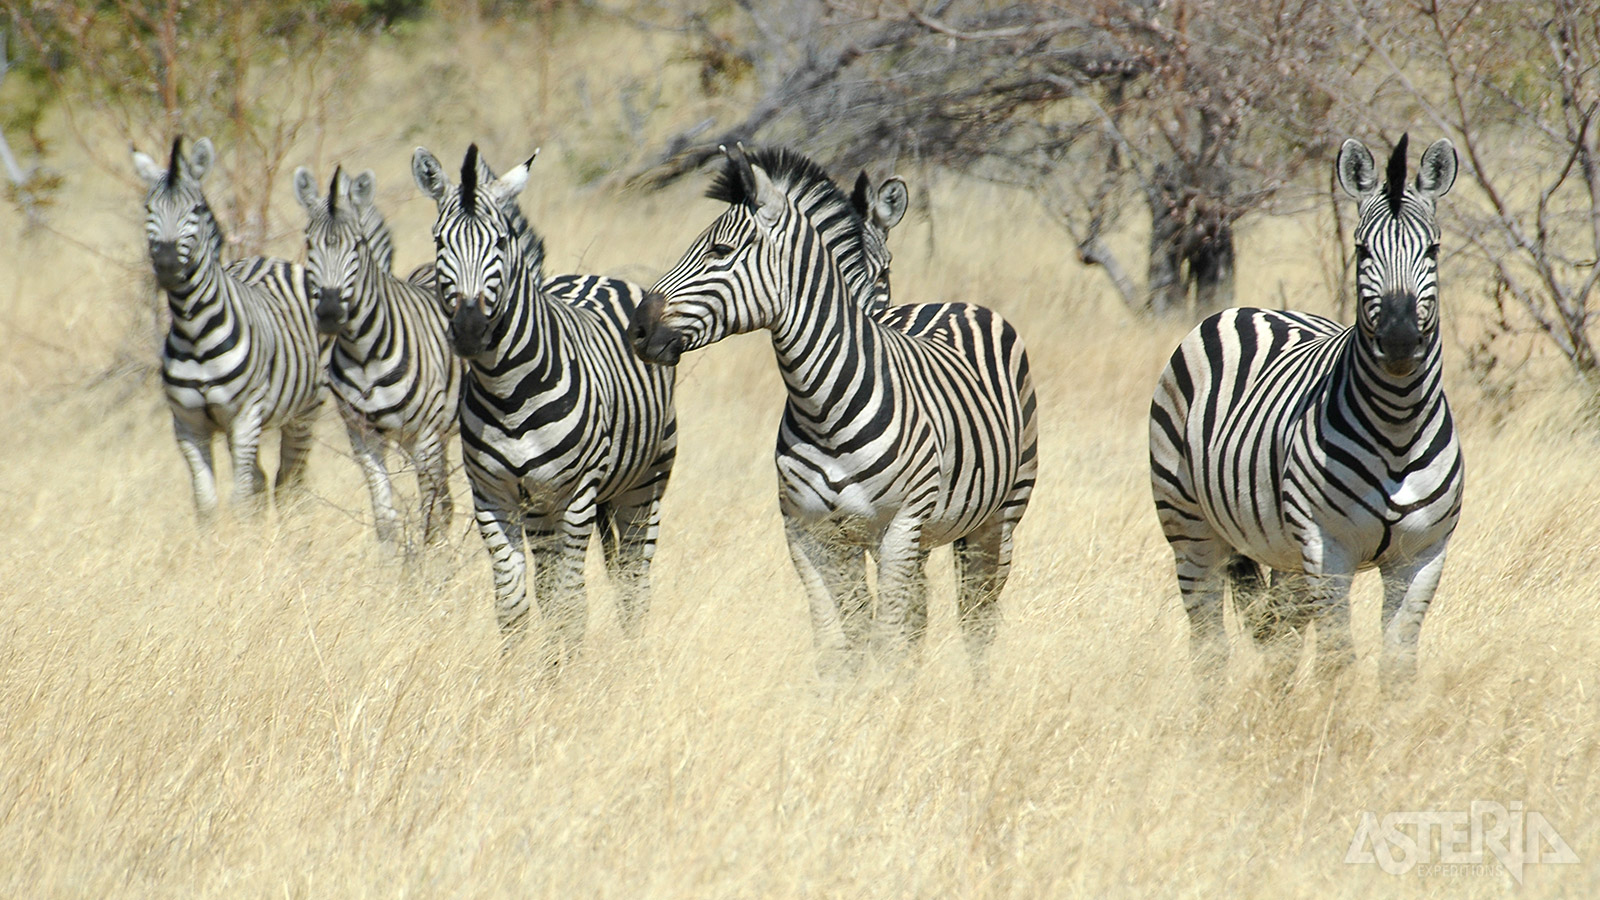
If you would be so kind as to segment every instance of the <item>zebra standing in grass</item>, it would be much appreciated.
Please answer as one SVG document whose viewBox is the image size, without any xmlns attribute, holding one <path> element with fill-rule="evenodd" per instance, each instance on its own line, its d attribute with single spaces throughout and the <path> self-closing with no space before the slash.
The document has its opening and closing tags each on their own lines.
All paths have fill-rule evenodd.
<svg viewBox="0 0 1600 900">
<path fill-rule="evenodd" d="M 744 151 L 736 146 L 709 196 L 731 204 L 652 290 L 629 332 L 639 356 L 665 365 L 732 334 L 768 328 L 788 393 L 776 451 L 780 506 L 792 559 L 809 595 L 820 669 L 828 675 L 858 668 L 874 625 L 865 567 L 868 552 L 877 556 L 881 646 L 893 664 L 919 643 L 926 624 L 925 562 L 931 548 L 954 543 L 960 622 L 979 677 L 999 619 L 996 601 L 1010 569 L 1013 530 L 1027 506 L 1037 470 L 1036 403 L 1023 342 L 1009 323 L 985 307 L 963 304 L 900 305 L 871 313 L 845 263 L 861 267 L 866 226 L 842 191 L 812 161 L 787 150 Z"/>
<path fill-rule="evenodd" d="M 643 365 L 629 351 L 623 332 L 644 291 L 626 282 L 579 275 L 562 279 L 572 300 L 556 299 L 542 280 L 542 243 L 518 241 L 504 210 L 525 187 L 530 160 L 492 181 L 481 183 L 478 150 L 474 144 L 464 159 L 459 187 L 452 187 L 436 157 L 419 147 L 413 158 L 413 172 L 419 186 L 438 203 L 439 217 L 434 229 L 439 296 L 449 312 L 451 346 L 470 363 L 461 416 L 463 456 L 476 507 L 476 520 L 492 560 L 498 622 L 509 644 L 525 629 L 529 609 L 525 580 L 525 542 L 533 557 L 536 597 L 551 628 L 546 658 L 553 663 L 570 658 L 580 645 L 585 627 L 584 559 L 591 534 L 598 531 L 608 567 L 619 588 L 619 615 L 625 634 L 638 634 L 648 603 L 648 576 L 659 524 L 660 503 L 676 452 L 672 371 Z"/>
<path fill-rule="evenodd" d="M 1158 382 L 1149 416 L 1153 492 L 1161 525 L 1173 550 L 1199 676 L 1208 681 L 1226 660 L 1221 572 L 1229 571 L 1246 626 L 1271 656 L 1277 677 L 1287 678 L 1308 623 L 1317 622 L 1318 671 L 1329 676 L 1351 661 L 1348 593 L 1354 572 L 1376 564 L 1384 581 L 1382 684 L 1397 691 L 1414 677 L 1419 629 L 1439 581 L 1447 543 L 1461 513 L 1463 462 L 1441 382 L 1437 263 L 1440 236 L 1434 207 L 1455 181 L 1458 160 L 1449 140 L 1440 140 L 1424 151 L 1414 186 L 1406 186 L 1406 144 L 1403 135 L 1387 165 L 1387 181 L 1380 184 L 1372 155 L 1358 140 L 1346 140 L 1336 161 L 1339 184 L 1360 204 L 1356 228 L 1357 322 L 1352 328 L 1307 314 L 1255 309 L 1227 310 L 1203 321 L 1178 347 Z M 1261 596 L 1258 563 L 1285 575 L 1286 584 Z"/>
<path fill-rule="evenodd" d="M 200 184 L 215 158 L 210 139 L 200 139 L 186 158 L 178 137 L 165 168 L 136 149 L 132 156 L 135 169 L 147 184 L 145 225 L 149 252 L 158 285 L 168 294 L 171 323 L 162 353 L 162 374 L 179 448 L 189 466 L 195 504 L 203 521 L 215 514 L 217 499 L 211 447 L 216 432 L 225 434 L 232 454 L 233 502 L 257 504 L 265 488 L 265 476 L 256 458 L 263 428 L 280 428 L 281 448 L 276 487 L 282 493 L 301 484 L 313 424 L 323 398 L 321 349 L 300 265 L 259 257 L 223 266 L 221 259 L 223 236 Z"/>
<path fill-rule="evenodd" d="M 324 198 L 309 170 L 301 166 L 292 176 L 296 197 L 306 211 L 307 287 L 316 301 L 317 327 L 335 339 L 328 366 L 329 379 L 355 455 L 369 487 L 379 541 L 395 544 L 400 526 L 384 455 L 392 444 L 416 465 L 425 544 L 438 543 L 446 534 L 454 512 L 448 484 L 447 444 L 456 427 L 464 364 L 450 350 L 445 335 L 447 321 L 431 290 L 391 274 L 388 240 L 388 229 L 374 202 L 375 176 L 369 171 L 350 179 L 337 169 Z"/>
</svg>

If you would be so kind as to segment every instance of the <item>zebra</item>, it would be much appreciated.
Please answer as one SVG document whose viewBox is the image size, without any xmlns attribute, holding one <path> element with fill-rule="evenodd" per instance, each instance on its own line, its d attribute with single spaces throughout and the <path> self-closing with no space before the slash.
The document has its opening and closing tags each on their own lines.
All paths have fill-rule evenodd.
<svg viewBox="0 0 1600 900">
<path fill-rule="evenodd" d="M 256 457 L 263 428 L 280 428 L 281 448 L 276 487 L 280 500 L 302 484 L 313 424 L 324 397 L 321 352 L 310 301 L 304 289 L 304 268 L 286 261 L 259 257 L 222 264 L 223 235 L 200 185 L 215 159 L 213 145 L 206 137 L 196 142 L 186 157 L 178 136 L 166 167 L 135 149 L 132 154 L 135 171 L 147 184 L 145 231 L 157 284 L 167 293 L 171 322 L 161 355 L 162 375 L 178 446 L 189 467 L 195 506 L 202 523 L 213 519 L 218 504 L 211 448 L 216 432 L 225 434 L 232 454 L 233 503 L 259 509 L 266 479 Z"/>
<path fill-rule="evenodd" d="M 957 303 L 896 305 L 874 314 L 861 301 L 845 262 L 861 267 L 865 223 L 823 170 L 804 156 L 784 148 L 746 151 L 735 145 L 708 196 L 730 204 L 648 294 L 629 331 L 640 357 L 670 367 L 686 353 L 738 333 L 768 329 L 788 394 L 776 448 L 780 510 L 793 563 L 808 593 L 819 672 L 826 678 L 856 673 L 874 640 L 891 669 L 919 651 L 926 624 L 925 564 L 931 548 L 953 543 L 958 582 L 959 620 L 977 679 L 985 678 L 985 657 L 998 629 L 997 600 L 1010 571 L 1014 530 L 1028 504 L 1037 472 L 1037 405 L 1023 341 L 1012 326 L 987 307 Z M 878 609 L 875 623 L 865 569 L 867 553 L 877 556 Z"/>
<path fill-rule="evenodd" d="M 450 316 L 449 337 L 455 352 L 469 362 L 461 415 L 463 457 L 474 500 L 476 521 L 493 565 L 497 620 L 508 652 L 526 630 L 525 542 L 533 557 L 536 597 L 549 624 L 545 661 L 556 666 L 573 658 L 585 631 L 584 558 L 591 534 L 598 532 L 610 573 L 619 588 L 619 617 L 625 635 L 638 635 L 649 600 L 649 571 L 659 528 L 660 502 L 671 472 L 677 440 L 672 371 L 642 364 L 629 350 L 623 332 L 644 291 L 628 282 L 591 276 L 565 276 L 553 287 L 542 280 L 542 242 L 517 240 L 504 210 L 525 187 L 532 158 L 493 181 L 482 182 L 476 144 L 466 151 L 459 186 L 452 186 L 437 158 L 420 146 L 413 156 L 413 177 L 440 210 L 434 230 L 439 295 Z"/>
<path fill-rule="evenodd" d="M 316 322 L 322 333 L 334 337 L 327 375 L 355 456 L 367 480 L 379 542 L 393 546 L 399 537 L 400 515 L 395 507 L 385 456 L 389 446 L 395 446 L 416 466 L 425 544 L 436 544 L 445 536 L 454 515 L 448 480 L 447 445 L 456 428 L 464 365 L 451 351 L 445 336 L 447 320 L 431 289 L 392 275 L 388 226 L 374 204 L 375 176 L 370 170 L 349 179 L 337 168 L 324 198 L 310 170 L 301 166 L 293 174 L 294 194 L 306 212 L 307 289 L 316 300 Z"/>
<path fill-rule="evenodd" d="M 859 173 L 850 197 L 851 205 L 864 224 L 862 234 L 867 265 L 875 272 L 870 293 L 865 301 L 866 307 L 870 312 L 881 312 L 890 305 L 890 277 L 889 270 L 892 257 L 887 247 L 888 232 L 903 219 L 908 203 L 906 182 L 898 176 L 891 176 L 874 189 L 867 173 L 863 170 Z"/>
<path fill-rule="evenodd" d="M 1383 577 L 1381 681 L 1387 693 L 1400 693 L 1414 679 L 1420 626 L 1440 580 L 1447 544 L 1462 510 L 1463 460 L 1441 381 L 1437 263 L 1440 236 L 1435 206 L 1457 177 L 1457 156 L 1451 141 L 1442 138 L 1423 152 L 1414 185 L 1406 186 L 1406 136 L 1401 137 L 1388 162 L 1385 182 L 1379 183 L 1373 155 L 1359 140 L 1346 140 L 1335 163 L 1338 183 L 1358 204 L 1356 245 L 1357 319 L 1349 328 L 1315 315 L 1258 309 L 1225 310 L 1203 321 L 1181 342 L 1161 375 L 1150 408 L 1150 463 L 1155 508 L 1175 560 L 1198 679 L 1207 685 L 1227 660 L 1221 590 L 1229 579 L 1246 628 L 1265 651 L 1273 676 L 1285 687 L 1308 625 L 1317 624 L 1317 675 L 1329 678 L 1352 662 L 1348 594 L 1354 572 L 1376 565 Z M 1262 596 L 1261 564 L 1270 567 L 1286 583 Z"/>
</svg>

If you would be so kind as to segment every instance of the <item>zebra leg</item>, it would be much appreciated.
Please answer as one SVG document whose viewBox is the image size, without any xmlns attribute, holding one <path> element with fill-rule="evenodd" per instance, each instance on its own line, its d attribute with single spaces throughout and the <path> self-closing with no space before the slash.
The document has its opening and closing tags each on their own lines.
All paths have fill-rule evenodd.
<svg viewBox="0 0 1600 900">
<path fill-rule="evenodd" d="M 878 628 L 880 658 L 892 670 L 905 664 L 913 637 L 911 632 L 918 614 L 912 611 L 916 600 L 916 582 L 925 579 L 925 562 L 928 554 L 920 548 L 921 518 L 901 515 L 891 521 L 879 546 L 878 557 Z M 920 618 L 926 623 L 925 593 Z"/>
<path fill-rule="evenodd" d="M 262 421 L 259 409 L 251 407 L 241 411 L 230 424 L 228 438 L 233 470 L 233 490 L 230 502 L 239 510 L 258 514 L 261 510 L 266 486 L 266 475 L 259 463 L 258 455 L 259 443 L 262 432 Z"/>
<path fill-rule="evenodd" d="M 416 466 L 423 525 L 424 544 L 436 545 L 445 540 L 453 520 L 454 508 L 448 482 L 448 469 L 445 441 L 436 435 L 424 439 L 412 450 L 412 458 Z"/>
<path fill-rule="evenodd" d="M 1349 592 L 1353 576 L 1354 566 L 1336 565 L 1332 571 L 1305 575 L 1309 602 L 1315 618 L 1317 633 L 1316 673 L 1318 678 L 1325 681 L 1333 679 L 1355 661 L 1350 628 Z"/>
<path fill-rule="evenodd" d="M 912 653 L 918 662 L 926 634 L 928 617 L 927 592 L 928 585 L 926 569 L 928 552 L 921 552 L 913 566 L 910 577 L 906 585 L 907 598 L 906 631 Z"/>
<path fill-rule="evenodd" d="M 1246 557 L 1236 555 L 1227 564 L 1230 590 L 1242 624 L 1260 650 L 1269 682 L 1277 685 L 1281 692 L 1287 692 L 1312 616 L 1308 585 L 1302 574 L 1272 570 L 1270 582 L 1263 578 L 1260 566 Z"/>
<path fill-rule="evenodd" d="M 474 486 L 475 521 L 491 559 L 494 585 L 496 617 L 502 636 L 502 651 L 509 654 L 525 635 L 529 610 L 525 584 L 527 560 L 524 551 L 522 523 L 516 510 L 516 503 L 503 498 L 486 496 Z"/>
<path fill-rule="evenodd" d="M 1384 644 L 1380 666 L 1380 685 L 1387 696 L 1397 698 L 1404 695 L 1415 677 L 1417 668 L 1417 647 L 1421 626 L 1441 578 L 1448 538 L 1438 542 L 1414 559 L 1387 562 L 1380 565 L 1384 586 L 1383 614 Z"/>
<path fill-rule="evenodd" d="M 959 622 L 972 665 L 975 684 L 983 685 L 988 681 L 987 653 L 997 633 L 1000 616 L 997 601 L 1009 572 L 1009 525 L 1003 522 L 985 526 L 953 543 Z"/>
<path fill-rule="evenodd" d="M 547 625 L 545 660 L 551 668 L 572 662 L 579 652 L 585 635 L 587 615 L 584 576 L 584 564 L 590 538 L 595 527 L 596 505 L 593 500 L 598 488 L 590 485 L 560 516 L 553 529 L 530 534 L 530 549 L 537 568 L 536 583 L 539 604 Z"/>
<path fill-rule="evenodd" d="M 650 600 L 650 571 L 659 526 L 660 500 L 653 500 L 646 505 L 607 511 L 609 522 L 599 523 L 603 533 L 613 527 L 617 530 L 609 541 L 604 541 L 609 571 L 618 591 L 618 616 L 624 636 L 635 638 L 641 635 L 644 617 L 648 611 Z"/>
<path fill-rule="evenodd" d="M 808 594 L 819 675 L 825 679 L 854 676 L 860 669 L 871 628 L 865 572 L 865 554 L 860 548 L 846 545 L 794 518 L 786 517 L 785 525 L 787 541 L 793 564 Z"/>
<path fill-rule="evenodd" d="M 178 447 L 190 470 L 193 499 L 198 518 L 202 524 L 209 524 L 214 518 L 218 505 L 212 451 L 213 431 L 203 422 L 198 424 L 186 420 L 174 414 L 173 419 L 174 431 Z"/>
<path fill-rule="evenodd" d="M 280 456 L 274 491 L 281 509 L 285 501 L 298 493 L 304 484 L 307 458 L 312 444 L 315 415 L 308 416 L 286 422 L 280 429 Z"/>
<path fill-rule="evenodd" d="M 345 417 L 345 423 L 353 453 L 364 474 L 370 494 L 378 540 L 387 545 L 396 544 L 400 525 L 400 516 L 393 503 L 391 478 L 385 463 L 385 439 L 371 428 L 359 414 L 353 412 Z"/>
<path fill-rule="evenodd" d="M 1173 548 L 1181 597 L 1191 628 L 1190 637 L 1191 653 L 1195 674 L 1203 696 L 1214 695 L 1216 683 L 1225 670 L 1228 653 L 1224 621 L 1222 580 L 1219 576 L 1221 567 L 1233 554 L 1232 548 L 1218 536 L 1203 537 L 1175 536 L 1169 529 L 1167 536 Z"/>
</svg>

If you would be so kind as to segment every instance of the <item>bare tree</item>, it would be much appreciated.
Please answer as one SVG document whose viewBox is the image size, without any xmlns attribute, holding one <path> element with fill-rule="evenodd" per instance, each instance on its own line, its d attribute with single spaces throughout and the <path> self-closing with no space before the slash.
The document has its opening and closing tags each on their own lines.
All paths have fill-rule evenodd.
<svg viewBox="0 0 1600 900">
<path fill-rule="evenodd" d="M 1001 4 L 936 0 L 930 3 L 742 3 L 752 23 L 741 43 L 713 32 L 702 21 L 689 24 L 707 51 L 739 57 L 758 73 L 762 93 L 742 120 L 720 127 L 705 121 L 670 140 L 643 179 L 655 184 L 676 178 L 734 139 L 794 140 L 843 167 L 907 159 L 1028 186 L 1070 233 L 1083 261 L 1101 266 L 1128 305 L 1157 312 L 1224 305 L 1234 296 L 1234 226 L 1293 182 L 1306 162 L 1325 158 L 1336 136 L 1328 133 L 1350 78 L 1341 68 L 1342 10 L 1323 0 L 1169 0 L 1099 0 L 1082 4 L 1023 2 Z M 1151 233 L 1143 297 L 1103 239 L 1127 207 L 1144 208 Z"/>
<path fill-rule="evenodd" d="M 1600 365 L 1590 333 L 1590 305 L 1600 272 L 1600 121 L 1600 0 L 1482 0 L 1454 5 L 1429 0 L 1381 19 L 1363 18 L 1361 36 L 1385 64 L 1394 82 L 1456 141 L 1467 163 L 1463 168 L 1481 192 L 1485 205 L 1452 204 L 1453 215 L 1476 261 L 1489 272 L 1502 322 L 1525 319 L 1560 351 L 1578 376 L 1593 380 Z"/>
<path fill-rule="evenodd" d="M 219 203 L 230 226 L 229 239 L 240 253 L 258 253 L 272 233 L 269 202 L 292 146 L 310 130 L 320 130 L 337 115 L 339 94 L 352 86 L 356 54 L 339 52 L 359 39 L 359 6 L 302 4 L 283 0 L 236 4 L 221 0 L 73 0 L 0 0 L 0 17 L 9 22 L 54 89 L 53 100 L 65 114 L 76 142 L 108 171 L 126 172 L 129 142 L 149 148 L 167 147 L 175 134 L 214 135 L 224 146 L 223 162 L 234 176 Z M 120 141 L 107 141 L 97 130 L 108 120 Z"/>
</svg>

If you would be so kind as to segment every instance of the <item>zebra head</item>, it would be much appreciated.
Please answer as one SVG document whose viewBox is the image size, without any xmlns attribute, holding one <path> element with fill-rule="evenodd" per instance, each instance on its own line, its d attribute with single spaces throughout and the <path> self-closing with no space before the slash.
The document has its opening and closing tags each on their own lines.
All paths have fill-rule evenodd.
<svg viewBox="0 0 1600 900">
<path fill-rule="evenodd" d="M 1408 136 L 1402 135 L 1389 160 L 1384 183 L 1379 182 L 1373 156 L 1360 141 L 1352 138 L 1343 143 L 1336 162 L 1337 178 L 1343 190 L 1358 201 L 1358 219 L 1354 234 L 1357 274 L 1357 324 L 1361 342 L 1389 375 L 1402 378 L 1413 374 L 1435 344 L 1438 327 L 1437 267 L 1440 235 L 1436 214 L 1436 201 L 1451 189 L 1457 173 L 1457 155 L 1449 139 L 1436 140 L 1422 155 L 1414 184 L 1406 185 Z"/>
<path fill-rule="evenodd" d="M 324 334 L 336 334 L 351 319 L 362 267 L 375 265 L 386 270 L 392 261 L 392 245 L 386 225 L 374 205 L 375 175 L 369 170 L 351 180 L 337 167 L 325 196 L 320 193 L 310 169 L 299 167 L 293 175 L 294 193 L 310 219 L 305 230 L 307 258 L 306 270 L 307 292 L 316 302 L 317 325 Z"/>
<path fill-rule="evenodd" d="M 438 297 L 450 319 L 449 336 L 456 353 L 468 359 L 488 350 L 492 329 L 508 307 L 506 300 L 520 279 L 530 277 L 539 282 L 538 267 L 542 260 L 528 260 L 529 245 L 505 211 L 526 186 L 529 168 L 539 152 L 498 178 L 486 179 L 476 143 L 469 147 L 461 169 L 461 185 L 453 187 L 436 157 L 420 146 L 413 155 L 413 173 L 419 187 L 435 200 L 440 214 L 433 229 Z"/>
<path fill-rule="evenodd" d="M 646 361 L 672 366 L 686 352 L 714 343 L 730 335 L 776 326 L 792 306 L 786 290 L 795 274 L 789 271 L 804 227 L 811 227 L 822 241 L 816 251 L 832 257 L 844 279 L 846 301 L 870 310 L 881 255 L 874 258 L 868 248 L 868 227 L 849 199 L 813 161 L 786 149 L 757 150 L 747 155 L 742 146 L 722 147 L 727 160 L 707 196 L 728 202 L 731 206 L 697 237 L 678 264 L 662 277 L 637 309 L 627 334 L 638 355 Z"/>
<path fill-rule="evenodd" d="M 197 141 L 188 155 L 183 154 L 181 136 L 174 139 L 168 165 L 162 166 L 149 156 L 135 149 L 131 154 L 135 170 L 147 184 L 145 229 L 150 257 L 158 283 L 169 292 L 183 290 L 205 259 L 220 257 L 223 236 L 203 193 L 201 181 L 214 163 L 214 148 L 208 137 Z"/>
</svg>

